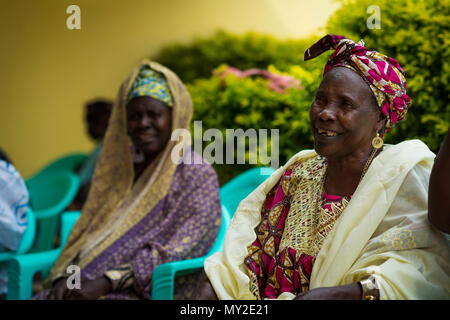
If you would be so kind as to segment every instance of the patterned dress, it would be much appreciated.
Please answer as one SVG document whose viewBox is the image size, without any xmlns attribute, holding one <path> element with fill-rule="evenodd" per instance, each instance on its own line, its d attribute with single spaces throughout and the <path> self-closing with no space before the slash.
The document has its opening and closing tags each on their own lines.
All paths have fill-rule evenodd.
<svg viewBox="0 0 450 320">
<path fill-rule="evenodd" d="M 261 221 L 255 230 L 257 238 L 248 248 L 249 254 L 244 261 L 250 272 L 250 289 L 257 298 L 277 298 L 282 292 L 290 292 L 296 294 L 308 291 L 310 278 L 315 259 L 325 239 L 349 201 L 351 196 L 342 197 L 328 194 L 323 190 L 323 180 L 326 169 L 326 165 L 324 159 L 318 157 L 304 161 L 296 163 L 286 171 L 280 180 L 268 194 L 261 210 Z"/>
<path fill-rule="evenodd" d="M 200 164 L 179 164 L 174 174 L 169 192 L 143 219 L 81 270 L 81 280 L 92 280 L 103 276 L 105 272 L 118 271 L 122 273 L 122 279 L 113 291 L 100 299 L 151 299 L 152 272 L 159 264 L 202 256 L 208 252 L 215 240 L 221 221 L 221 214 L 218 179 L 214 169 L 205 162 Z M 174 299 L 190 299 L 196 288 L 200 281 L 201 271 L 189 275 L 176 278 L 175 285 Z M 34 299 L 47 299 L 49 290 L 45 290 L 34 297 Z"/>
</svg>

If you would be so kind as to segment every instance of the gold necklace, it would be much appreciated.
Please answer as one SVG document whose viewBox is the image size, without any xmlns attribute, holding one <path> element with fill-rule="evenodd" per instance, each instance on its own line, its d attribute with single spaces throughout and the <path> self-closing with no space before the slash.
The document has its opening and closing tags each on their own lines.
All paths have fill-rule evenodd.
<svg viewBox="0 0 450 320">
<path fill-rule="evenodd" d="M 375 148 L 373 148 L 373 152 L 372 150 L 371 154 L 366 162 L 366 163 L 363 170 L 358 184 L 360 183 L 367 171 L 375 155 L 379 149 Z M 383 149 L 384 148 L 381 148 L 381 152 Z"/>
<path fill-rule="evenodd" d="M 379 149 L 373 148 L 373 149 L 367 161 L 366 162 L 360 177 L 358 184 L 361 182 L 376 154 Z M 319 195 L 319 199 L 318 203 L 321 204 L 322 201 L 320 201 L 325 190 L 325 185 L 328 169 L 328 165 L 325 169 L 325 173 L 324 174 L 321 182 L 322 186 L 322 190 L 320 194 Z M 381 148 L 381 152 L 383 149 L 384 148 Z M 319 210 L 319 205 L 318 208 Z"/>
</svg>

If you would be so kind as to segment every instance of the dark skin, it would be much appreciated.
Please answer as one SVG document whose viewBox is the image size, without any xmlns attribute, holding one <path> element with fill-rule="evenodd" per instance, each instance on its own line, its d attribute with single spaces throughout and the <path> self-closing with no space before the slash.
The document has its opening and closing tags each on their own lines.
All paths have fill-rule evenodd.
<svg viewBox="0 0 450 320">
<path fill-rule="evenodd" d="M 81 289 L 68 289 L 67 284 L 67 278 L 63 277 L 55 281 L 52 289 L 49 294 L 49 300 L 95 300 L 111 291 L 111 282 L 105 277 L 98 278 L 94 280 L 85 280 L 81 282 Z"/>
<path fill-rule="evenodd" d="M 136 148 L 140 150 L 145 155 L 145 160 L 141 163 L 135 165 L 135 177 L 137 178 L 166 146 L 170 138 L 172 130 L 172 109 L 168 107 L 165 103 L 150 97 L 134 97 L 127 105 L 127 117 L 128 133 Z"/>
<path fill-rule="evenodd" d="M 101 141 L 105 135 L 108 123 L 112 108 L 112 103 L 108 101 L 97 101 L 86 106 L 86 119 L 88 132 L 91 138 L 97 141 Z"/>
<path fill-rule="evenodd" d="M 435 159 L 432 171 L 430 176 L 429 189 L 428 216 L 429 220 L 435 227 L 444 232 L 450 234 L 450 204 L 448 200 L 450 197 L 450 189 L 448 184 L 450 180 L 450 128 L 449 128 L 445 139 Z"/>
<path fill-rule="evenodd" d="M 310 109 L 310 123 L 314 138 L 314 146 L 317 153 L 327 159 L 328 165 L 325 189 L 326 193 L 342 196 L 353 194 L 359 183 L 364 166 L 373 149 L 371 141 L 382 128 L 384 123 L 384 118 L 378 110 L 369 87 L 357 73 L 345 67 L 338 67 L 329 71 L 325 76 L 316 93 L 316 97 Z M 318 133 L 322 130 L 335 132 L 337 136 L 328 136 Z"/>
<path fill-rule="evenodd" d="M 377 132 L 381 132 L 385 119 L 379 111 L 374 98 L 370 89 L 360 76 L 350 69 L 343 67 L 335 67 L 326 74 L 317 91 L 316 96 L 310 110 L 310 123 L 314 138 L 314 146 L 317 153 L 327 159 L 328 167 L 324 188 L 327 193 L 342 196 L 353 194 L 357 187 L 364 167 L 373 149 L 371 142 Z M 340 286 L 316 288 L 304 293 L 298 294 L 294 300 L 360 300 L 363 292 L 358 282 Z M 196 299 L 203 300 L 218 299 L 209 280 L 205 282 L 198 289 Z"/>
<path fill-rule="evenodd" d="M 128 133 L 135 146 L 143 152 L 145 160 L 142 163 L 135 165 L 135 181 L 147 167 L 166 146 L 171 136 L 172 120 L 172 109 L 168 107 L 165 103 L 150 97 L 135 97 L 127 104 L 127 121 Z M 93 300 L 105 295 L 112 291 L 111 283 L 108 278 L 103 276 L 93 280 L 82 280 L 81 285 L 81 289 L 75 289 L 71 290 L 67 288 L 67 278 L 61 278 L 55 281 L 52 289 L 49 294 L 49 300 Z"/>
</svg>

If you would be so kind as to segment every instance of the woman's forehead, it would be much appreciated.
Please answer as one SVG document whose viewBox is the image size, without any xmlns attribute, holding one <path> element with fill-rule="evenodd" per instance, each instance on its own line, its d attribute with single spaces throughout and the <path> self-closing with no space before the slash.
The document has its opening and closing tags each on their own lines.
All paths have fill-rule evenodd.
<svg viewBox="0 0 450 320">
<path fill-rule="evenodd" d="M 140 96 L 132 98 L 128 103 L 127 106 L 127 110 L 147 109 L 156 110 L 161 110 L 167 109 L 171 110 L 171 108 L 165 103 L 159 100 L 152 97 L 146 96 Z"/>
<path fill-rule="evenodd" d="M 348 95 L 354 97 L 363 96 L 367 94 L 371 94 L 370 88 L 358 74 L 352 70 L 348 68 L 344 67 L 335 67 L 326 73 L 319 87 L 319 91 L 330 89 L 340 94 L 344 95 Z"/>
</svg>

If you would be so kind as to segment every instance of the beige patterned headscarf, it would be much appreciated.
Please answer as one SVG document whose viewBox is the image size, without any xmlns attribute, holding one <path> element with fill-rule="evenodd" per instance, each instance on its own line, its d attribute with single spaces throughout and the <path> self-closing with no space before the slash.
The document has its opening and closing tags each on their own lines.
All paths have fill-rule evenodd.
<svg viewBox="0 0 450 320">
<path fill-rule="evenodd" d="M 136 67 L 122 84 L 115 102 L 103 144 L 101 153 L 97 162 L 89 194 L 81 215 L 71 232 L 68 241 L 59 258 L 53 267 L 47 280 L 47 284 L 63 274 L 68 266 L 75 262 L 82 269 L 141 220 L 168 192 L 177 165 L 171 158 L 172 150 L 176 147 L 180 150 L 191 142 L 183 139 L 179 141 L 169 141 L 165 148 L 145 170 L 134 184 L 134 170 L 132 156 L 130 150 L 130 140 L 127 133 L 126 110 L 126 98 L 135 78 L 143 65 L 148 65 L 152 69 L 162 74 L 166 79 L 174 99 L 174 104 L 172 108 L 172 131 L 180 128 L 189 129 L 193 110 L 190 96 L 184 85 L 172 71 L 157 63 L 145 59 Z"/>
</svg>

